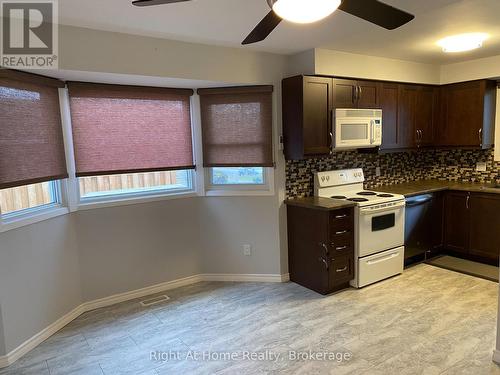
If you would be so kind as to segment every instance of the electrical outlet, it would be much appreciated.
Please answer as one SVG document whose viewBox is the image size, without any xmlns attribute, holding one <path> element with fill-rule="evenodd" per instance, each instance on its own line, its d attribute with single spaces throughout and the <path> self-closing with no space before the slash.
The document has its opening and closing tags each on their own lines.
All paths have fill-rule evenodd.
<svg viewBox="0 0 500 375">
<path fill-rule="evenodd" d="M 476 171 L 481 172 L 486 172 L 487 170 L 487 166 L 486 162 L 477 162 L 476 165 Z"/>
<path fill-rule="evenodd" d="M 380 177 L 381 175 L 381 169 L 380 167 L 376 167 L 376 177 Z"/>
<path fill-rule="evenodd" d="M 251 256 L 252 254 L 252 249 L 251 245 L 247 244 L 246 244 L 244 245 L 243 246 L 243 252 L 245 256 Z"/>
</svg>

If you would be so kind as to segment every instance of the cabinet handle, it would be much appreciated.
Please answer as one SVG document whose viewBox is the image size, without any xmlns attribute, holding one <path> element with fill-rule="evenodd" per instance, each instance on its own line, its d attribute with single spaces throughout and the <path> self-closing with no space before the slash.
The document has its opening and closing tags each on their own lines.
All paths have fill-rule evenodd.
<svg viewBox="0 0 500 375">
<path fill-rule="evenodd" d="M 478 133 L 480 145 L 482 148 L 483 143 L 483 139 L 482 134 L 483 129 L 481 127 L 478 131 Z"/>
<path fill-rule="evenodd" d="M 470 193 L 468 193 L 466 201 L 466 208 L 469 209 L 470 207 L 469 203 L 470 201 Z"/>
<path fill-rule="evenodd" d="M 346 271 L 348 267 L 346 266 L 340 269 L 336 269 L 336 271 L 337 273 L 344 272 Z"/>
<path fill-rule="evenodd" d="M 338 215 L 334 217 L 337 219 L 342 219 L 347 217 L 348 215 L 346 214 L 342 214 L 344 215 Z"/>
<path fill-rule="evenodd" d="M 324 243 L 320 242 L 319 245 L 320 246 L 324 249 L 326 255 L 330 254 L 329 253 L 329 249 L 328 246 Z"/>
<path fill-rule="evenodd" d="M 330 155 L 333 155 L 334 145 L 334 137 L 333 132 L 330 131 Z"/>
<path fill-rule="evenodd" d="M 358 86 L 358 100 L 361 98 L 362 94 L 362 90 L 361 86 Z"/>
<path fill-rule="evenodd" d="M 320 257 L 317 259 L 325 265 L 325 269 L 327 270 L 329 269 L 329 265 L 327 260 L 321 257 Z"/>
<path fill-rule="evenodd" d="M 357 90 L 358 92 L 357 86 L 354 86 L 352 92 L 352 102 L 355 103 L 357 99 Z"/>
<path fill-rule="evenodd" d="M 342 231 L 338 231 L 334 234 L 338 235 L 345 234 L 349 232 L 348 230 L 344 230 Z"/>
<path fill-rule="evenodd" d="M 347 246 L 342 246 L 334 248 L 337 250 L 335 251 L 342 251 L 347 249 L 349 247 Z"/>
</svg>

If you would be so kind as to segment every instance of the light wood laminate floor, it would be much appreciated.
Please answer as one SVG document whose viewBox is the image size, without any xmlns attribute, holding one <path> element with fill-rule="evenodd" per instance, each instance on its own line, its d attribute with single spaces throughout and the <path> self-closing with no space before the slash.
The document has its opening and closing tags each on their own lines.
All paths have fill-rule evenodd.
<svg viewBox="0 0 500 375">
<path fill-rule="evenodd" d="M 201 283 L 169 291 L 170 301 L 153 307 L 144 308 L 136 300 L 86 313 L 7 369 L 0 370 L 0 375 L 21 374 L 53 375 L 62 374 L 123 374 L 146 375 L 175 374 L 385 374 L 500 374 L 500 369 L 490 361 L 495 342 L 498 284 L 485 280 L 422 264 L 408 270 L 402 275 L 360 290 L 351 289 L 326 298 L 295 284 L 221 283 Z M 330 356 L 340 355 L 350 360 L 314 360 L 290 358 L 291 354 L 309 355 L 309 351 Z M 260 360 L 242 358 L 251 354 L 259 356 L 281 356 Z M 151 352 L 161 353 L 156 360 L 151 360 Z M 211 360 L 196 357 L 210 353 Z M 232 360 L 225 360 L 230 354 L 237 356 Z"/>
</svg>

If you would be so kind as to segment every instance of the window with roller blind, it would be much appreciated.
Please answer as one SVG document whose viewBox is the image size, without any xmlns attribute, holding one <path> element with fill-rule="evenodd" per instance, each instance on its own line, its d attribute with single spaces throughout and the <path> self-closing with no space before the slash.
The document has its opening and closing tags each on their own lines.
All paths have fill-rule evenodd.
<svg viewBox="0 0 500 375">
<path fill-rule="evenodd" d="M 55 79 L 13 70 L 0 69 L 0 116 L 2 124 L 0 128 L 0 212 L 3 230 L 8 224 L 29 220 L 58 211 L 62 208 L 62 202 L 60 181 L 68 177 L 66 164 L 61 121 L 58 89 L 64 87 L 64 83 Z"/>
<path fill-rule="evenodd" d="M 193 175 L 192 171 L 195 167 L 193 155 L 190 100 L 193 90 L 69 82 L 68 85 L 75 160 L 81 203 L 157 195 L 166 195 L 187 193 L 193 190 Z"/>
<path fill-rule="evenodd" d="M 268 190 L 272 173 L 271 169 L 274 165 L 272 141 L 272 86 L 250 86 L 248 87 L 236 87 L 199 89 L 201 111 L 203 154 L 204 166 L 207 170 L 208 190 Z"/>
</svg>

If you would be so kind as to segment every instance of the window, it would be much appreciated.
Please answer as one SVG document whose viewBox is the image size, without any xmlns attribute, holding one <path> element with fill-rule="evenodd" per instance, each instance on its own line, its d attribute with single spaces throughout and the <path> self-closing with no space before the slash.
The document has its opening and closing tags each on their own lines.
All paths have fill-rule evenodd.
<svg viewBox="0 0 500 375">
<path fill-rule="evenodd" d="M 98 198 L 111 198 L 131 196 L 138 196 L 154 194 L 175 193 L 180 193 L 192 190 L 192 178 L 190 170 L 181 170 L 179 171 L 168 171 L 109 175 L 101 176 L 83 177 L 79 178 L 79 186 L 80 196 L 83 202 Z"/>
<path fill-rule="evenodd" d="M 51 182 L 46 182 L 4 189 L 0 190 L 0 211 L 2 215 L 2 218 L 7 219 L 16 215 L 21 215 L 36 212 L 45 208 L 49 208 L 60 203 L 59 185 L 57 181 L 49 181 Z"/>
<path fill-rule="evenodd" d="M 64 87 L 64 83 L 58 80 L 37 75 L 6 69 L 0 69 L 0 231 L 5 231 L 67 213 L 68 209 L 62 206 L 61 181 L 68 177 L 66 165 L 59 99 L 59 88 Z"/>
<path fill-rule="evenodd" d="M 190 101 L 193 90 L 149 87 L 111 85 L 70 82 L 68 86 L 76 169 L 81 203 L 121 200 L 151 195 L 155 196 L 191 192 L 193 187 L 191 170 L 195 168 L 192 143 Z"/>
<path fill-rule="evenodd" d="M 197 90 L 200 97 L 203 152 L 203 164 L 206 169 L 207 195 L 213 195 L 243 195 L 247 191 L 253 195 L 257 190 L 261 194 L 273 192 L 273 158 L 272 135 L 272 86 L 248 86 L 246 87 L 236 87 L 201 89 Z"/>
<path fill-rule="evenodd" d="M 210 184 L 214 186 L 241 185 L 266 185 L 266 175 L 263 167 L 215 167 L 210 170 Z"/>
</svg>

